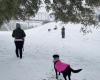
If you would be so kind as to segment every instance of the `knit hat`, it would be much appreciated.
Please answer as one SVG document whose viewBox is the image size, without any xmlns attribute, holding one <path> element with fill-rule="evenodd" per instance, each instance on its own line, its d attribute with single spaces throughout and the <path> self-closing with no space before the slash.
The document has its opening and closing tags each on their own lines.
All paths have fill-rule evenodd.
<svg viewBox="0 0 100 80">
<path fill-rule="evenodd" d="M 18 23 L 16 23 L 16 28 L 21 28 L 20 24 Z"/>
</svg>

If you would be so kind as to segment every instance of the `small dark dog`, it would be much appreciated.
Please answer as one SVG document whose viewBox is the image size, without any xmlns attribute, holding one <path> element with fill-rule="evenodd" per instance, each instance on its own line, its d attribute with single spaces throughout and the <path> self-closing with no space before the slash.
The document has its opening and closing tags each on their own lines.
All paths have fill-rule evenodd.
<svg viewBox="0 0 100 80">
<path fill-rule="evenodd" d="M 48 29 L 48 31 L 51 31 L 51 29 Z"/>
<path fill-rule="evenodd" d="M 60 73 L 62 73 L 65 80 L 68 80 L 66 78 L 68 74 L 68 76 L 69 80 L 71 80 L 70 76 L 71 78 L 71 72 L 76 73 L 80 72 L 82 69 L 75 70 L 71 68 L 69 64 L 66 64 L 60 61 L 59 59 L 59 55 L 53 55 L 54 63 L 54 67 L 56 74 L 56 79 L 58 79 L 58 71 L 60 76 Z"/>
</svg>

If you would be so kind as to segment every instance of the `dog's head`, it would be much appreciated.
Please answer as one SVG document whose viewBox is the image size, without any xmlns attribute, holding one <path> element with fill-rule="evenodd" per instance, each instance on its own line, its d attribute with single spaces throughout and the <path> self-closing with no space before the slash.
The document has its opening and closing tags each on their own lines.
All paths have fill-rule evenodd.
<svg viewBox="0 0 100 80">
<path fill-rule="evenodd" d="M 58 54 L 54 54 L 53 57 L 54 61 L 59 59 L 59 55 Z"/>
</svg>

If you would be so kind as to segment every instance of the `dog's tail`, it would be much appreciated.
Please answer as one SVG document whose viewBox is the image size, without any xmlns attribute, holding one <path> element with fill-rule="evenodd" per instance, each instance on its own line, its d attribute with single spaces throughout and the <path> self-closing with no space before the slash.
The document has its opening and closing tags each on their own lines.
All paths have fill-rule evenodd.
<svg viewBox="0 0 100 80">
<path fill-rule="evenodd" d="M 77 73 L 81 71 L 83 69 L 79 69 L 75 70 L 70 67 L 70 68 L 73 73 Z"/>
</svg>

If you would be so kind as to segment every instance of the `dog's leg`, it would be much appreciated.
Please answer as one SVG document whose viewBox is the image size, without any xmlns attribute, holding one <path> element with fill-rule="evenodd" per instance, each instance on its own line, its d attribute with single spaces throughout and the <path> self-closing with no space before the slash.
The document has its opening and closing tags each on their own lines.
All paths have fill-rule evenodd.
<svg viewBox="0 0 100 80">
<path fill-rule="evenodd" d="M 68 80 L 66 78 L 66 74 L 64 73 L 62 73 L 65 80 Z"/>
<path fill-rule="evenodd" d="M 56 79 L 58 79 L 58 74 L 57 74 L 57 70 L 54 65 L 54 69 L 56 74 Z M 54 64 L 55 65 L 55 64 Z"/>
<path fill-rule="evenodd" d="M 60 76 L 60 71 L 59 74 Z"/>
<path fill-rule="evenodd" d="M 57 80 L 58 78 L 57 70 L 55 68 L 56 78 Z"/>
<path fill-rule="evenodd" d="M 69 71 L 68 74 L 68 79 L 71 80 L 71 77 L 70 79 L 71 75 L 71 71 Z"/>
</svg>

